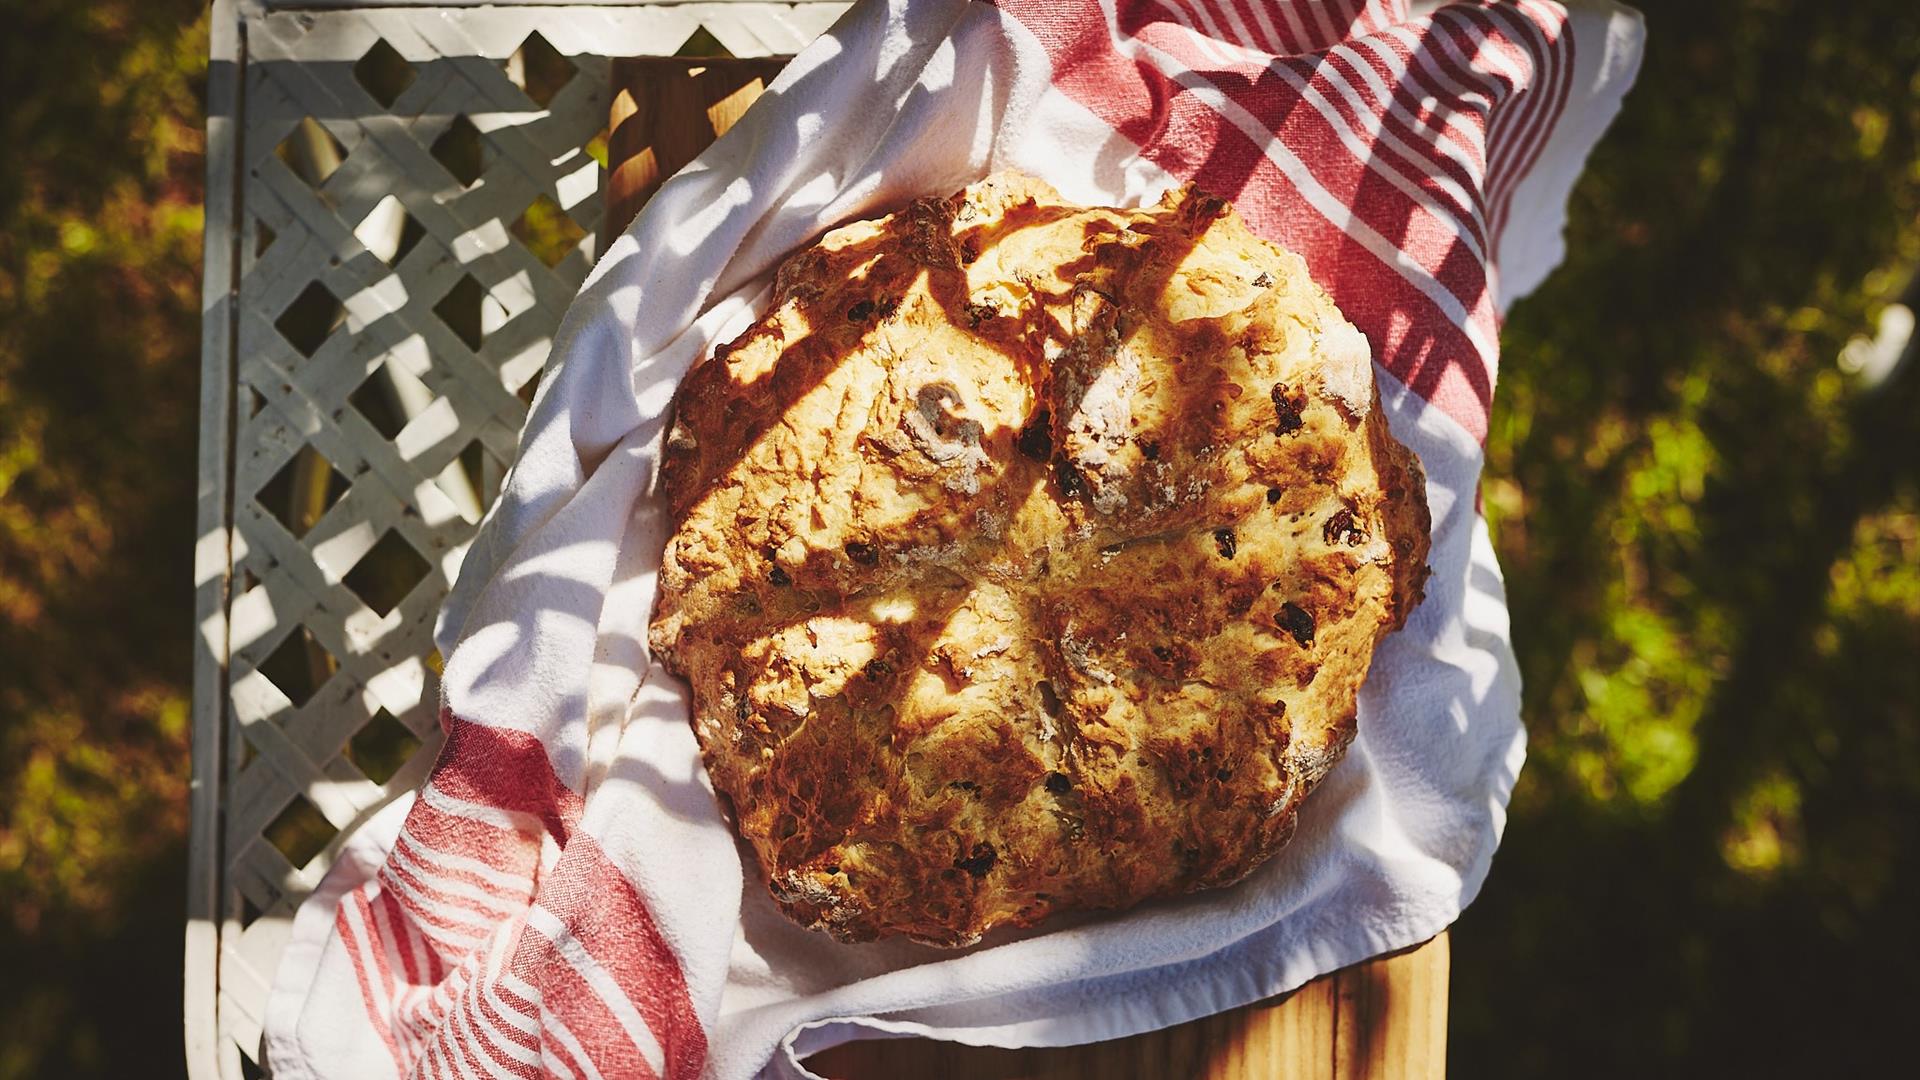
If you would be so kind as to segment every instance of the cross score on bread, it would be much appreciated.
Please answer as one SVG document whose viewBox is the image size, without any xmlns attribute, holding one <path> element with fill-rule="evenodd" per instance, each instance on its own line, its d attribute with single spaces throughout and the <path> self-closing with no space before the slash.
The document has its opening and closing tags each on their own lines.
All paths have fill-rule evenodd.
<svg viewBox="0 0 1920 1080">
<path fill-rule="evenodd" d="M 1106 908 L 1239 881 L 1288 841 L 1300 803 L 1345 751 L 1375 646 L 1417 606 L 1427 571 L 1429 519 L 1419 461 L 1387 431 L 1365 338 L 1344 319 L 1297 256 L 1251 234 L 1226 202 L 1183 187 L 1141 210 L 1078 207 L 1026 176 L 998 174 L 954 194 L 836 229 L 780 267 L 768 314 L 689 375 L 677 393 L 661 478 L 677 525 L 665 549 L 651 642 L 693 691 L 693 722 L 713 782 L 787 915 L 850 942 L 897 934 L 949 946 L 1071 909 Z"/>
</svg>

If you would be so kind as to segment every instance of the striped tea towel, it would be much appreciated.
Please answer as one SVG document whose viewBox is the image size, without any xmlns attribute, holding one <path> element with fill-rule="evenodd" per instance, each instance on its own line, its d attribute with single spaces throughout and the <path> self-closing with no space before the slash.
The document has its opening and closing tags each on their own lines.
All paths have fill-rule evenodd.
<svg viewBox="0 0 1920 1080">
<path fill-rule="evenodd" d="M 1524 747 L 1500 573 L 1475 503 L 1503 310 L 1558 262 L 1568 188 L 1634 75 L 1642 34 L 1637 16 L 1605 0 L 1456 2 L 1415 15 L 1403 0 L 864 0 L 795 60 L 733 131 L 666 185 L 600 261 L 562 324 L 509 481 L 471 548 L 439 626 L 447 744 L 427 784 L 355 836 L 296 921 L 265 1020 L 268 1060 L 275 1077 L 804 1077 L 803 1056 L 846 1039 L 910 1034 L 995 1045 L 1067 1044 L 1122 1036 L 1230 1008 L 1439 932 L 1485 880 Z M 952 953 L 896 941 L 847 946 L 785 922 L 719 814 L 690 730 L 686 689 L 649 659 L 645 631 L 669 520 L 654 483 L 667 407 L 681 374 L 761 311 L 776 262 L 826 229 L 1011 167 L 1038 175 L 1080 203 L 1143 204 L 1179 180 L 1231 198 L 1253 230 L 1298 252 L 1372 346 L 1392 428 L 1425 462 L 1434 527 L 1427 600 L 1377 654 L 1350 753 L 1305 805 L 1293 844 L 1239 885 L 1113 914 L 1068 918 Z"/>
</svg>

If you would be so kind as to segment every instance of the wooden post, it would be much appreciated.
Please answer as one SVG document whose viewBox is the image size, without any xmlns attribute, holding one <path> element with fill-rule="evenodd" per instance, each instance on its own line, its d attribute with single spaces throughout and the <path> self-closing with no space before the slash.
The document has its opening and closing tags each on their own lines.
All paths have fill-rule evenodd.
<svg viewBox="0 0 1920 1080">
<path fill-rule="evenodd" d="M 911 1039 L 876 1040 L 843 1046 L 808 1059 L 810 1069 L 832 1080 L 1219 1080 L 1440 1080 L 1445 1074 L 1449 949 L 1446 933 L 1418 947 L 1364 962 L 1313 981 L 1293 993 L 1174 1027 L 1111 1042 L 1073 1047 L 1006 1050 Z M 784 65 L 785 59 L 624 58 L 613 61 L 605 238 L 619 235 L 657 188 L 732 125 Z"/>
<path fill-rule="evenodd" d="M 612 90 L 608 142 L 608 175 L 602 245 L 621 234 L 658 187 L 731 127 L 786 63 L 787 57 L 741 58 L 617 57 L 611 63 Z"/>
<path fill-rule="evenodd" d="M 910 1039 L 869 1041 L 841 1046 L 808 1059 L 808 1068 L 829 1080 L 879 1080 L 904 1076 L 920 1080 L 1393 1080 L 1440 1080 L 1445 1074 L 1449 940 L 1444 933 L 1419 947 L 1364 962 L 1318 979 L 1293 993 L 1170 1028 L 1104 1043 L 1070 1047 L 1005 1050 Z"/>
</svg>

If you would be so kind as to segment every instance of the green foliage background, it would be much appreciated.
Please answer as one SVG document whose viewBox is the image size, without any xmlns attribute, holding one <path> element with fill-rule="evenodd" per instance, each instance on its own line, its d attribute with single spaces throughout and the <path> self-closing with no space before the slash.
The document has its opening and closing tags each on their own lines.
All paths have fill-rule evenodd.
<svg viewBox="0 0 1920 1080">
<path fill-rule="evenodd" d="M 1920 391 L 1920 370 L 1864 395 L 1835 360 L 1852 335 L 1869 333 L 1920 263 L 1920 6 L 1901 0 L 1645 3 L 1650 45 L 1638 84 L 1574 198 L 1567 264 L 1507 322 L 1484 496 L 1510 593 L 1531 749 L 1489 885 L 1456 930 L 1452 1057 L 1460 1075 L 1863 1075 L 1903 1058 L 1904 1021 L 1920 1004 L 1911 964 L 1920 949 Z"/>
<path fill-rule="evenodd" d="M 1483 496 L 1508 578 L 1532 747 L 1490 883 L 1455 931 L 1451 1059 L 1456 1076 L 1838 1075 L 1905 1059 L 1906 1022 L 1920 1009 L 1920 879 L 1920 371 L 1867 395 L 1834 360 L 1904 290 L 1920 256 L 1920 7 L 1907 0 L 1645 0 L 1651 43 L 1639 84 L 1575 195 L 1567 265 L 1509 320 Z M 197 369 L 204 9 L 181 1 L 69 3 L 0 1 L 0 934 L 0 1078 L 178 1076 Z"/>
<path fill-rule="evenodd" d="M 184 883 L 195 461 L 205 19 L 194 3 L 82 3 L 0 1 L 0 1019 L 0 1077 L 158 1077 L 182 1073 L 178 1019 Z"/>
</svg>

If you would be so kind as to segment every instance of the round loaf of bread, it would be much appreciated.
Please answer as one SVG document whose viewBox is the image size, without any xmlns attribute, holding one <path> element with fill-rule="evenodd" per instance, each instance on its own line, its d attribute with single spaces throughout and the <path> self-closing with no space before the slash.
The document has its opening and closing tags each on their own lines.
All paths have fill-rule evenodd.
<svg viewBox="0 0 1920 1080">
<path fill-rule="evenodd" d="M 662 482 L 674 516 L 650 637 L 657 654 L 692 686 L 693 721 L 712 781 L 788 916 L 851 942 L 899 933 L 937 945 L 969 945 L 989 929 L 1237 882 L 1288 841 L 1302 801 L 1355 735 L 1356 698 L 1380 638 L 1400 626 L 1421 598 L 1430 523 L 1418 459 L 1389 434 L 1366 342 L 1311 280 L 1302 259 L 1252 234 L 1225 201 L 1182 188 L 1139 210 L 1072 206 L 1039 181 L 1002 173 L 956 193 L 834 230 L 779 268 L 769 313 L 682 382 L 665 448 Z"/>
</svg>

